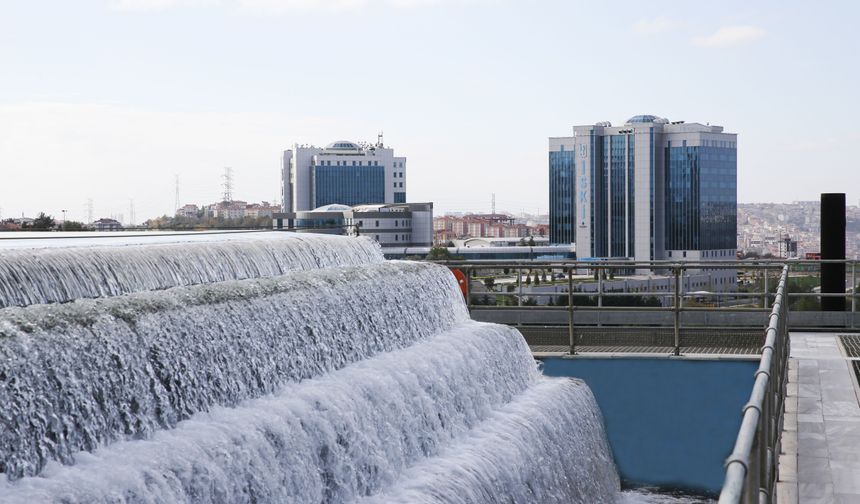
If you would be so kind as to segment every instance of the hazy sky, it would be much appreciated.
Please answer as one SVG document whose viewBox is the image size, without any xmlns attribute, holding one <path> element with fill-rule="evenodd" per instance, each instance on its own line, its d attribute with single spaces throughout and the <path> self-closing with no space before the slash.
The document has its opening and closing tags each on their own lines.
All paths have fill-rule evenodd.
<svg viewBox="0 0 860 504">
<path fill-rule="evenodd" d="M 547 211 L 547 137 L 570 135 L 572 125 L 608 120 L 616 124 L 635 114 L 656 114 L 674 120 L 711 122 L 738 134 L 739 201 L 752 202 L 816 199 L 821 191 L 846 191 L 851 204 L 860 199 L 860 96 L 858 25 L 860 2 L 726 1 L 715 2 L 434 0 L 3 0 L 0 4 L 0 206 L 4 217 L 43 211 L 84 220 L 87 198 L 93 199 L 96 217 L 128 212 L 133 198 L 138 220 L 174 211 L 174 175 L 180 176 L 181 202 L 206 203 L 218 199 L 225 165 L 234 168 L 234 197 L 250 201 L 273 200 L 279 193 L 279 155 L 294 142 L 323 145 L 337 139 L 374 141 L 379 130 L 398 155 L 408 155 L 409 201 L 435 201 L 437 214 L 450 210 L 488 211 L 493 191 L 500 210 Z"/>
</svg>

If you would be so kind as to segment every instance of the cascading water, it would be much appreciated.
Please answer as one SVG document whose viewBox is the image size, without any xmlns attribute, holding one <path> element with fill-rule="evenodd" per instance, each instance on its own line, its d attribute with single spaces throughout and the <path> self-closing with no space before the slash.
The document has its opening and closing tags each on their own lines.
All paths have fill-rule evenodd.
<svg viewBox="0 0 860 504">
<path fill-rule="evenodd" d="M 354 261 L 363 265 L 326 265 L 320 269 L 287 272 L 268 269 L 244 279 L 210 283 L 216 274 L 163 290 L 57 304 L 0 308 L 0 468 L 0 501 L 7 502 L 422 502 L 559 502 L 617 502 L 619 482 L 602 427 L 602 418 L 589 389 L 580 381 L 543 378 L 520 334 L 512 328 L 471 322 L 456 283 L 446 268 L 421 263 L 381 262 L 371 254 Z M 131 271 L 125 288 L 115 291 L 89 290 L 93 297 L 148 289 Z M 75 290 L 57 286 L 64 294 L 43 294 L 43 300 L 60 300 Z M 161 245 L 157 254 L 169 263 L 171 250 Z M 207 262 L 200 270 L 219 271 L 217 264 Z M 219 257 L 196 255 L 199 261 L 221 261 Z M 245 245 L 235 241 L 233 253 L 241 254 Z"/>
<path fill-rule="evenodd" d="M 235 236 L 222 237 L 219 241 L 194 240 L 188 243 L 170 243 L 155 245 L 134 244 L 106 246 L 103 238 L 99 246 L 66 248 L 52 247 L 37 249 L 27 248 L 3 250 L 0 256 L 0 307 L 62 302 L 83 298 L 105 297 L 144 291 L 233 280 L 279 276 L 292 271 L 382 262 L 383 258 L 379 245 L 367 237 L 345 241 L 335 236 L 274 233 L 257 233 L 240 242 Z"/>
</svg>

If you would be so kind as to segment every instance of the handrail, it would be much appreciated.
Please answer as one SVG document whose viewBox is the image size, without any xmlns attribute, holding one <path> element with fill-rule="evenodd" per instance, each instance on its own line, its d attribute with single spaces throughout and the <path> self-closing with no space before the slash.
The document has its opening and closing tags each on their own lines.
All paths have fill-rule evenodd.
<svg viewBox="0 0 860 504">
<path fill-rule="evenodd" d="M 754 385 L 748 402 L 743 409 L 743 418 L 733 451 L 726 461 L 726 474 L 719 500 L 719 504 L 758 503 L 774 502 L 775 483 L 778 473 L 778 458 L 787 373 L 789 346 L 787 335 L 788 298 L 786 294 L 789 266 L 785 265 L 782 271 L 768 325 L 759 367 L 754 376 Z"/>
<path fill-rule="evenodd" d="M 487 295 L 499 298 L 515 298 L 517 307 L 532 309 L 547 309 L 545 305 L 530 306 L 522 304 L 525 298 L 555 298 L 561 296 L 572 302 L 573 298 L 595 298 L 598 307 L 606 307 L 605 299 L 615 297 L 652 297 L 665 300 L 666 306 L 653 308 L 657 311 L 673 311 L 676 304 L 685 312 L 683 299 L 700 298 L 721 303 L 723 299 L 732 299 L 739 302 L 746 299 L 768 309 L 777 295 L 769 289 L 770 271 L 781 270 L 787 265 L 793 273 L 815 273 L 798 267 L 836 263 L 846 264 L 847 278 L 851 283 L 844 293 L 810 292 L 798 292 L 786 293 L 790 300 L 806 298 L 846 298 L 848 310 L 853 313 L 858 312 L 857 272 L 857 260 L 846 259 L 834 260 L 774 260 L 654 261 L 590 261 L 564 260 L 555 262 L 510 260 L 470 260 L 430 261 L 451 268 L 458 268 L 467 273 L 483 270 L 509 269 L 517 276 L 516 289 L 510 292 L 482 291 L 474 290 L 473 296 Z M 694 275 L 703 275 L 710 271 L 727 269 L 748 271 L 764 280 L 762 288 L 750 291 L 723 290 L 695 291 L 687 285 L 687 272 L 692 270 Z M 602 274 L 597 274 L 596 282 L 573 281 L 569 272 L 576 270 L 594 272 L 612 270 L 649 270 L 655 274 L 646 284 L 647 291 L 635 289 L 607 290 L 606 280 Z M 535 291 L 536 283 L 525 287 L 521 280 L 523 274 L 534 270 L 564 273 L 540 286 L 546 287 L 552 285 L 568 288 L 567 292 Z M 485 310 L 493 307 L 474 302 L 470 308 Z M 721 310 L 738 309 L 735 305 L 714 307 Z M 680 291 L 675 293 L 674 282 L 680 280 Z M 652 289 L 651 282 L 655 282 L 664 290 Z M 622 274 L 614 282 L 624 281 L 626 275 Z M 678 269 L 682 272 L 679 279 L 675 274 Z M 585 308 L 578 304 L 576 309 Z"/>
</svg>

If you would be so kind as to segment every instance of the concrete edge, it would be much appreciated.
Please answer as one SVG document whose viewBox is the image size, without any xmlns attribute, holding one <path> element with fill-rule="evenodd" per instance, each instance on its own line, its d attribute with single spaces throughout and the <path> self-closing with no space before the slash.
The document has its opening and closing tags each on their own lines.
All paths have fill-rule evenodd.
<svg viewBox="0 0 860 504">
<path fill-rule="evenodd" d="M 786 398 L 784 408 L 783 428 L 781 433 L 780 448 L 776 486 L 776 502 L 783 504 L 799 504 L 798 477 L 797 433 L 798 397 L 798 361 L 790 357 L 789 364 L 788 381 Z"/>
</svg>

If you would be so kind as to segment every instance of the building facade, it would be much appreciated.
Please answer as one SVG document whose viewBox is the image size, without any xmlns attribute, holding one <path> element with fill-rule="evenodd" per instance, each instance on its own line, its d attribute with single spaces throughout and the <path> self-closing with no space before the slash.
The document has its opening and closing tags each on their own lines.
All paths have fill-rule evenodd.
<svg viewBox="0 0 860 504">
<path fill-rule="evenodd" d="M 448 215 L 440 217 L 434 219 L 433 225 L 435 236 L 435 243 L 444 244 L 451 240 L 469 238 L 512 238 L 543 237 L 547 236 L 548 230 L 547 225 L 534 223 L 532 225 L 515 222 L 515 218 L 505 214 L 469 214 L 461 216 L 452 216 Z"/>
<path fill-rule="evenodd" d="M 651 115 L 631 117 L 624 125 L 613 127 L 609 122 L 573 127 L 573 136 L 549 138 L 550 212 L 550 239 L 552 243 L 575 243 L 578 258 L 627 258 L 640 261 L 672 259 L 689 260 L 728 260 L 735 257 L 737 234 L 737 135 L 724 132 L 722 127 L 679 121 L 673 122 Z"/>
<path fill-rule="evenodd" d="M 357 205 L 353 207 L 337 204 L 326 205 L 310 211 L 279 213 L 273 216 L 273 229 L 290 230 L 304 232 L 369 236 L 378 242 L 383 247 L 393 246 L 402 247 L 431 247 L 433 239 L 433 203 L 395 203 L 391 204 Z"/>
<path fill-rule="evenodd" d="M 332 204 L 352 206 L 367 204 L 406 203 L 406 158 L 395 156 L 393 149 L 385 147 L 380 140 L 376 145 L 360 144 L 347 141 L 336 141 L 323 148 L 296 145 L 291 149 L 284 151 L 282 159 L 282 212 L 293 212 L 306 211 Z"/>
</svg>

